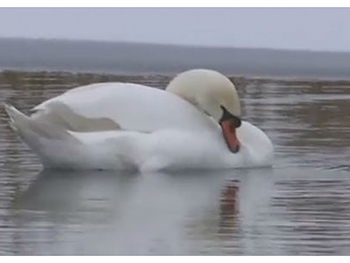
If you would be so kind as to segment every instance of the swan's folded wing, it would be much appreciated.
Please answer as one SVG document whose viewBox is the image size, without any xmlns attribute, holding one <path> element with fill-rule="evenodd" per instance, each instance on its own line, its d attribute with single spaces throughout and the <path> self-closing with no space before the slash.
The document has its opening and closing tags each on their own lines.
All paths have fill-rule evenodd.
<svg viewBox="0 0 350 263">
<path fill-rule="evenodd" d="M 31 118 L 40 121 L 52 124 L 63 128 L 67 130 L 79 132 L 94 132 L 115 130 L 119 130 L 121 129 L 120 125 L 111 119 L 106 117 L 94 118 L 89 118 L 79 114 L 75 112 L 69 106 L 58 100 L 53 100 L 45 110 L 44 113 L 40 110 L 32 114 Z"/>
<path fill-rule="evenodd" d="M 192 105 L 176 95 L 166 91 L 136 84 L 120 83 L 99 83 L 73 89 L 59 96 L 44 102 L 33 109 L 37 112 L 32 115 L 37 119 L 39 116 L 48 115 L 57 112 L 57 102 L 64 103 L 73 114 L 66 114 L 74 118 L 64 117 L 65 125 L 70 125 L 76 127 L 84 123 L 83 118 L 98 120 L 95 126 L 119 126 L 121 129 L 133 131 L 151 132 L 164 129 L 172 129 L 205 130 L 213 128 L 213 123 L 203 113 L 199 111 Z M 92 128 L 85 128 L 89 131 Z"/>
</svg>

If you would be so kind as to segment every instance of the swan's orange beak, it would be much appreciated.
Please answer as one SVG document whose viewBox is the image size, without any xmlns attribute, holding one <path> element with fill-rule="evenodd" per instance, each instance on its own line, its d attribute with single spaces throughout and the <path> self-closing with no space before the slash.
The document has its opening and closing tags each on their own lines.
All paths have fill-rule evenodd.
<svg viewBox="0 0 350 263">
<path fill-rule="evenodd" d="M 234 121 L 230 119 L 219 122 L 221 126 L 226 143 L 228 147 L 231 152 L 236 153 L 238 152 L 240 148 L 240 144 L 238 139 L 237 137 L 236 130 L 235 121 Z"/>
</svg>

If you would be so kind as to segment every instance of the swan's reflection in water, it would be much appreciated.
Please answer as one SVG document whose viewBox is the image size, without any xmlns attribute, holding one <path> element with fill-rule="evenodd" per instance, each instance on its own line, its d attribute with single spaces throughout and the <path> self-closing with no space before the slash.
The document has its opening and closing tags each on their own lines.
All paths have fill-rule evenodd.
<svg viewBox="0 0 350 263">
<path fill-rule="evenodd" d="M 141 174 L 129 174 L 113 172 L 59 172 L 43 171 L 28 189 L 13 200 L 11 219 L 13 229 L 18 229 L 6 237 L 12 240 L 8 250 L 16 254 L 119 254 L 123 255 L 174 254 L 223 253 L 218 248 L 222 247 L 222 242 L 232 242 L 229 252 L 235 254 L 236 245 L 232 235 L 239 226 L 241 213 L 249 218 L 249 214 L 240 212 L 244 207 L 245 199 L 253 193 L 244 193 L 256 188 L 256 184 L 262 180 L 257 171 L 238 171 L 221 171 L 182 173 L 175 174 L 163 173 Z M 254 209 L 254 200 L 249 197 L 250 209 Z M 267 169 L 264 173 L 268 174 L 272 171 Z M 203 242 L 209 242 L 209 248 Z"/>
<path fill-rule="evenodd" d="M 319 171 L 313 174 L 308 170 L 296 170 L 292 169 L 268 169 L 179 173 L 128 174 L 112 172 L 83 172 L 77 173 L 43 172 L 27 190 L 14 198 L 10 209 L 5 213 L 0 209 L 0 223 L 8 227 L 1 227 L 0 244 L 2 254 L 39 254 L 59 255 L 63 254 L 96 255 L 179 255 L 190 254 L 219 255 L 314 254 L 347 254 L 350 242 L 349 235 L 349 182 L 347 173 L 340 173 L 332 177 L 330 171 Z"/>
<path fill-rule="evenodd" d="M 51 216 L 68 216 L 72 213 L 75 214 L 78 212 L 105 212 L 110 209 L 117 210 L 122 203 L 121 199 L 127 197 L 132 191 L 133 182 L 137 180 L 138 175 L 130 173 L 90 172 L 91 171 L 83 172 L 49 171 L 42 171 L 34 182 L 29 187 L 29 188 L 14 200 L 13 207 L 19 210 L 25 210 L 41 212 Z"/>
<path fill-rule="evenodd" d="M 239 211 L 239 201 L 238 197 L 239 185 L 239 181 L 234 179 L 233 180 L 229 180 L 227 184 L 224 188 L 221 195 L 220 202 L 220 218 L 219 233 L 225 233 L 235 228 Z"/>
<path fill-rule="evenodd" d="M 271 230 L 265 222 L 272 220 L 269 213 L 271 197 L 274 191 L 274 175 L 272 169 L 263 169 L 261 170 L 244 170 L 236 171 L 236 176 L 226 176 L 220 186 L 220 190 L 212 199 L 211 205 L 207 206 L 205 210 L 196 213 L 188 223 L 187 228 L 189 239 L 194 240 L 192 253 L 215 255 L 226 255 L 261 254 L 270 246 L 269 236 L 264 234 Z"/>
</svg>

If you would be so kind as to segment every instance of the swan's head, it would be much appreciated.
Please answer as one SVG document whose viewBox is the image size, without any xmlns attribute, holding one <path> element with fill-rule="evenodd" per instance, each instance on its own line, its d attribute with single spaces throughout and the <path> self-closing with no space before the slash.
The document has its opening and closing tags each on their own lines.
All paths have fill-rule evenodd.
<svg viewBox="0 0 350 263">
<path fill-rule="evenodd" d="M 229 149 L 235 153 L 239 150 L 239 143 L 236 134 L 236 130 L 241 124 L 240 116 L 241 112 L 240 103 L 238 95 L 234 85 L 227 77 L 216 71 L 203 69 L 194 69 L 182 73 L 176 76 L 169 84 L 166 89 L 168 91 L 178 95 L 194 105 L 199 109 L 217 121 L 220 125 L 223 131 L 223 134 Z"/>
</svg>

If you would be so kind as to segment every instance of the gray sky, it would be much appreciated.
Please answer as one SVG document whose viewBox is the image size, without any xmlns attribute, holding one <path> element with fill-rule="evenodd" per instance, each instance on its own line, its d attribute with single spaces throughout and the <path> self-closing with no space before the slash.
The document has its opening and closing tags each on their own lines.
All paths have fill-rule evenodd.
<svg viewBox="0 0 350 263">
<path fill-rule="evenodd" d="M 158 43 L 189 44 L 214 46 L 264 47 L 321 50 L 329 50 L 350 51 L 350 8 L 334 9 L 282 9 L 272 9 L 268 8 L 258 9 L 225 8 L 209 9 L 198 8 L 190 9 L 169 8 L 165 9 L 143 8 L 132 9 L 114 8 L 95 9 L 53 8 L 40 9 L 36 8 L 20 9 L 0 8 L 0 37 L 58 38 L 145 42 Z"/>
</svg>

